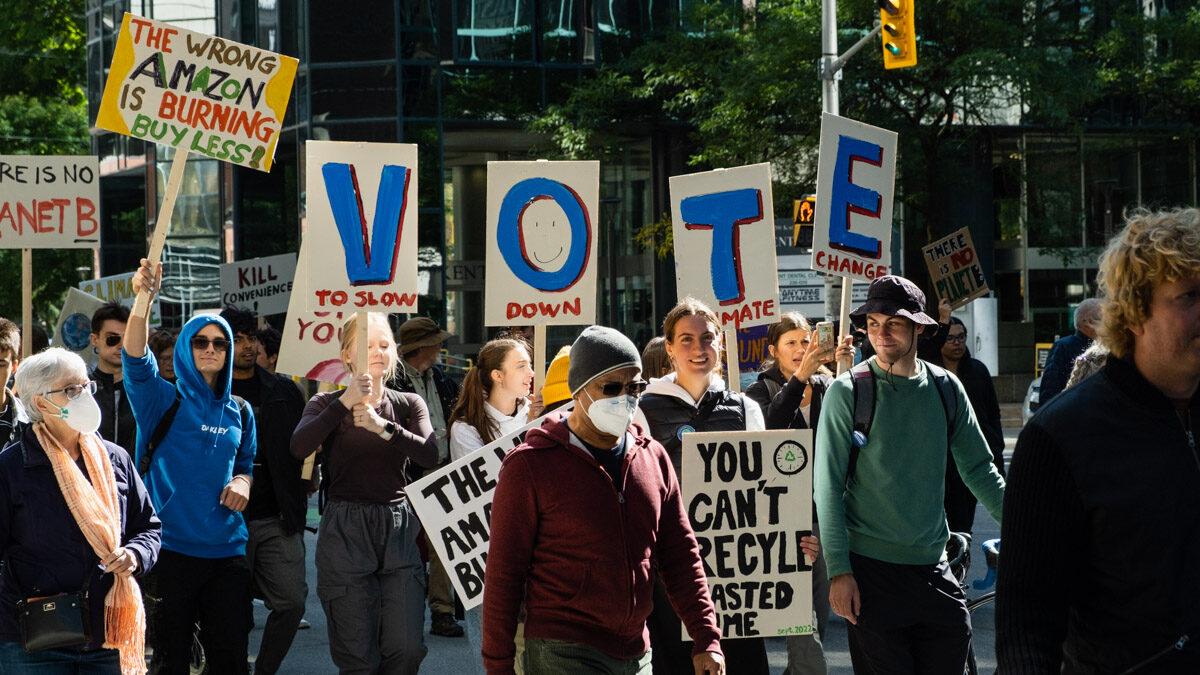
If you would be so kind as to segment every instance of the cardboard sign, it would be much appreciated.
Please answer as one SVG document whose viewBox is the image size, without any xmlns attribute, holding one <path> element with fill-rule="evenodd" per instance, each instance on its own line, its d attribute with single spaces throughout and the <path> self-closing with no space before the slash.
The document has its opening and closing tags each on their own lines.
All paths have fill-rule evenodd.
<svg viewBox="0 0 1200 675">
<path fill-rule="evenodd" d="M 52 345 L 74 352 L 83 358 L 91 368 L 97 362 L 97 353 L 90 343 L 91 317 L 104 302 L 100 299 L 74 288 L 70 288 L 55 329 Z"/>
<path fill-rule="evenodd" d="M 723 639 L 813 633 L 811 568 L 800 547 L 801 538 L 812 534 L 812 490 L 813 446 L 811 429 L 782 431 L 685 433 L 682 437 L 682 492 L 686 509 L 698 542 Z"/>
<path fill-rule="evenodd" d="M 263 316 L 287 312 L 297 264 L 297 255 L 293 253 L 278 255 L 220 265 L 220 283 L 222 303 L 252 310 L 255 314 Z"/>
<path fill-rule="evenodd" d="M 136 297 L 132 284 L 134 272 L 81 281 L 76 287 L 85 293 L 98 298 L 104 302 L 115 301 L 126 307 L 133 307 Z M 148 320 L 148 326 L 155 327 L 161 325 L 161 317 L 159 301 L 156 297 L 150 309 Z"/>
<path fill-rule="evenodd" d="M 822 120 L 811 269 L 867 282 L 890 273 L 892 219 L 897 137 L 895 133 L 825 113 Z"/>
<path fill-rule="evenodd" d="M 352 312 L 329 311 L 311 312 L 304 307 L 304 277 L 296 275 L 290 297 L 276 367 L 277 372 L 332 384 L 343 385 L 349 383 L 350 377 L 340 356 L 341 328 Z M 301 245 L 300 259 L 305 258 L 305 245 Z"/>
<path fill-rule="evenodd" d="M 298 63 L 294 58 L 126 13 L 114 49 L 113 58 L 96 122 L 97 126 L 114 132 L 196 152 L 212 158 L 266 172 L 270 171 Z"/>
<path fill-rule="evenodd" d="M 487 177 L 487 292 L 485 298 L 485 324 L 489 326 L 526 325 L 589 325 L 596 322 L 599 168 L 598 161 L 528 162 L 489 162 Z"/>
<path fill-rule="evenodd" d="M 947 300 L 953 308 L 958 308 L 989 292 L 988 285 L 974 248 L 968 227 L 964 227 L 948 236 L 934 242 L 923 248 L 922 252 L 938 297 Z"/>
<path fill-rule="evenodd" d="M 304 277 L 304 306 L 309 311 L 348 311 L 415 312 L 418 294 L 417 265 L 417 145 L 408 144 L 307 141 L 307 224 L 297 278 Z"/>
<path fill-rule="evenodd" d="M 766 163 L 674 177 L 669 178 L 678 297 L 692 295 L 716 311 L 723 328 L 742 328 L 778 322 L 779 308 L 770 166 Z"/>
<path fill-rule="evenodd" d="M 485 565 L 490 537 L 490 514 L 494 492 L 502 461 L 508 452 L 520 445 L 529 430 L 541 425 L 547 416 L 542 416 L 524 426 L 408 485 L 405 491 L 437 554 L 440 558 L 465 609 L 476 607 L 482 603 Z M 552 412 L 557 414 L 571 410 L 574 402 L 570 402 Z"/>
<path fill-rule="evenodd" d="M 1 155 L 0 160 L 0 248 L 96 248 L 100 247 L 99 180 L 98 158 L 94 156 L 19 156 Z"/>
</svg>

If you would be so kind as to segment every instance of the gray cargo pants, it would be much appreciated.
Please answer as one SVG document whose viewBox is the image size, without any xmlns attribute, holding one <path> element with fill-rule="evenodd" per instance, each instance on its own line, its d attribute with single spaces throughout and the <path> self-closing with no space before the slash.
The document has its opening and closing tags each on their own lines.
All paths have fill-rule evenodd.
<svg viewBox="0 0 1200 675">
<path fill-rule="evenodd" d="M 320 525 L 316 551 L 317 592 L 326 616 L 332 659 L 342 675 L 373 674 L 415 674 L 426 653 L 423 637 L 425 606 L 424 572 L 416 543 L 420 527 L 407 501 L 393 504 L 364 504 L 331 500 L 326 506 Z"/>
</svg>

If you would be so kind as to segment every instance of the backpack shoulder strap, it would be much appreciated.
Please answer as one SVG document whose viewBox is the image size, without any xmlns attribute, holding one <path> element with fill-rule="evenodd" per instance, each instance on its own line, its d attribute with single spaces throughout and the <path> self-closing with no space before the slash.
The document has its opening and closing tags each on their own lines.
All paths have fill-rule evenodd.
<svg viewBox="0 0 1200 675">
<path fill-rule="evenodd" d="M 865 361 L 854 366 L 851 370 L 851 376 L 854 399 L 853 432 L 846 477 L 847 488 L 854 483 L 858 459 L 861 448 L 867 442 L 874 414 L 876 393 L 875 388 L 875 379 L 869 363 Z"/>
<path fill-rule="evenodd" d="M 947 424 L 947 449 L 953 435 L 955 422 L 957 417 L 958 401 L 957 392 L 948 372 L 943 367 L 923 361 L 935 381 L 936 387 L 942 402 Z"/>
<path fill-rule="evenodd" d="M 239 409 L 243 433 L 242 434 L 239 443 L 238 452 L 240 453 L 245 445 L 248 426 L 249 422 L 248 418 L 249 408 L 249 404 L 244 398 L 237 395 L 231 395 L 232 400 L 236 403 Z"/>
<path fill-rule="evenodd" d="M 182 394 L 176 387 L 176 396 L 173 402 L 160 419 L 147 442 L 145 450 L 141 459 L 138 463 L 138 471 L 144 478 L 149 470 L 153 455 L 159 445 L 165 438 L 171 426 L 182 401 Z"/>
</svg>

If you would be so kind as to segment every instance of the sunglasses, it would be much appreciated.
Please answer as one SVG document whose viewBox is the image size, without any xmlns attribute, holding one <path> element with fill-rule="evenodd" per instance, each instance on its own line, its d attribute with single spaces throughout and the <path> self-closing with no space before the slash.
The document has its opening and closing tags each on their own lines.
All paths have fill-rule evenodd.
<svg viewBox="0 0 1200 675">
<path fill-rule="evenodd" d="M 611 397 L 619 395 L 623 391 L 628 394 L 635 397 L 640 397 L 649 383 L 639 379 L 627 383 L 615 382 L 611 382 L 601 385 L 601 393 L 606 397 Z"/>
<path fill-rule="evenodd" d="M 207 350 L 211 344 L 214 350 L 218 352 L 224 352 L 228 350 L 229 346 L 229 341 L 223 338 L 208 339 L 208 337 L 196 336 L 191 339 L 190 343 L 193 349 L 201 351 Z"/>
<path fill-rule="evenodd" d="M 121 343 L 123 339 L 122 335 L 115 334 L 111 334 L 105 337 L 104 342 L 107 347 L 112 347 L 116 346 Z"/>
<path fill-rule="evenodd" d="M 97 389 L 97 383 L 94 381 L 89 381 L 85 384 L 75 384 L 59 389 L 45 392 L 42 396 L 49 396 L 50 394 L 63 392 L 67 396 L 68 400 L 74 400 L 85 392 L 94 395 Z"/>
</svg>

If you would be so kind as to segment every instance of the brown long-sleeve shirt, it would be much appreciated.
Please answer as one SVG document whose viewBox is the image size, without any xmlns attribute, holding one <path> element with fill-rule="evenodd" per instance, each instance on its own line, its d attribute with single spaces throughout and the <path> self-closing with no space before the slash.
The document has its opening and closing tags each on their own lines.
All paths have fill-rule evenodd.
<svg viewBox="0 0 1200 675">
<path fill-rule="evenodd" d="M 391 439 L 386 441 L 379 435 L 354 425 L 352 412 L 340 402 L 340 392 L 319 393 L 309 401 L 291 440 L 291 453 L 298 458 L 304 458 L 323 446 L 324 468 L 328 476 L 328 499 L 364 503 L 393 503 L 404 499 L 406 483 L 404 468 L 409 459 L 428 469 L 437 464 L 438 446 L 425 403 L 415 394 L 388 390 L 376 414 L 397 423 L 399 429 Z"/>
</svg>

